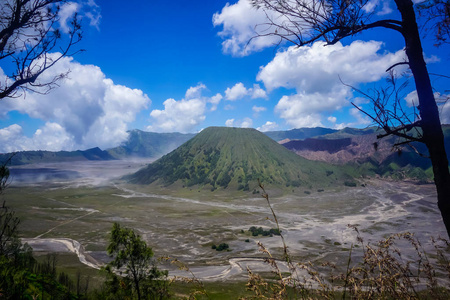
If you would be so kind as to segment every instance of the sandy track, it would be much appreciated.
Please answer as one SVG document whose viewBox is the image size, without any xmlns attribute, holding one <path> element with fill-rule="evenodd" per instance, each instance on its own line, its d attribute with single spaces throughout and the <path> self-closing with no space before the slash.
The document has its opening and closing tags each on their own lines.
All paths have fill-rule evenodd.
<svg viewBox="0 0 450 300">
<path fill-rule="evenodd" d="M 70 252 L 75 254 L 79 257 L 80 262 L 88 266 L 96 269 L 100 269 L 103 264 L 99 262 L 87 253 L 82 245 L 77 241 L 72 239 L 66 238 L 25 238 L 21 241 L 27 244 L 32 247 L 34 252 Z"/>
</svg>

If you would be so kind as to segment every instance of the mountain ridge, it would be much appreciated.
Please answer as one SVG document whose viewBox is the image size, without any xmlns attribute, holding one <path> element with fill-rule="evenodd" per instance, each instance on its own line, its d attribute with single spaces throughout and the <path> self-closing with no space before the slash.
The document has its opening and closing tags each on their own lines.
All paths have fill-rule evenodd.
<svg viewBox="0 0 450 300">
<path fill-rule="evenodd" d="M 11 165 L 21 165 L 35 163 L 60 162 L 69 162 L 95 160 L 112 160 L 117 159 L 112 156 L 106 151 L 102 150 L 98 147 L 94 147 L 86 150 L 66 151 L 60 151 L 56 152 L 41 150 L 25 151 L 21 151 L 10 153 L 0 154 L 0 163 L 7 163 Z"/>
<path fill-rule="evenodd" d="M 255 186 L 258 179 L 271 186 L 286 187 L 327 186 L 338 181 L 351 177 L 340 168 L 325 163 L 309 161 L 295 154 L 257 130 L 246 128 L 208 127 L 180 147 L 144 168 L 133 174 L 125 177 L 130 183 L 139 184 L 152 184 L 168 186 L 178 183 L 185 187 L 197 185 L 214 190 L 220 188 L 229 188 L 246 191 L 250 189 L 250 185 Z"/>
<path fill-rule="evenodd" d="M 393 137 L 387 137 L 380 140 L 376 137 L 378 132 L 376 127 L 369 127 L 364 129 L 346 128 L 341 130 L 318 128 L 303 128 L 284 131 L 263 132 L 274 139 L 285 147 L 306 159 L 341 165 L 350 164 L 354 168 L 370 174 L 390 177 L 399 179 L 406 178 L 414 178 L 420 181 L 431 181 L 433 176 L 429 159 L 422 157 L 405 147 L 399 152 L 393 151 L 392 146 L 397 140 Z M 0 163 L 7 163 L 11 165 L 18 165 L 47 162 L 68 162 L 98 160 L 124 159 L 137 157 L 154 159 L 163 156 L 176 148 L 197 134 L 165 133 L 151 133 L 139 130 L 130 130 L 128 139 L 119 146 L 105 150 L 94 148 L 85 150 L 52 152 L 48 151 L 21 151 L 14 154 L 0 154 Z M 447 153 L 450 159 L 450 125 L 443 125 Z M 415 144 L 415 148 L 426 154 L 426 148 L 421 144 Z M 376 142 L 377 148 L 373 147 Z"/>
<path fill-rule="evenodd" d="M 149 157 L 153 158 L 160 157 L 170 152 L 175 149 L 183 143 L 195 136 L 195 134 L 185 134 L 176 132 L 170 133 L 163 133 L 147 132 L 135 129 L 128 132 L 129 134 L 128 138 L 119 146 L 105 150 L 112 156 L 119 159 L 126 157 Z"/>
<path fill-rule="evenodd" d="M 297 154 L 307 159 L 343 165 L 347 164 L 351 164 L 357 168 L 365 168 L 378 175 L 398 179 L 411 178 L 423 182 L 430 182 L 433 178 L 433 174 L 430 160 L 426 157 L 428 153 L 427 149 L 424 144 L 415 142 L 411 143 L 412 147 L 405 146 L 399 150 L 394 150 L 393 145 L 398 141 L 396 137 L 386 137 L 378 140 L 377 136 L 381 131 L 374 130 L 375 128 L 361 129 L 363 130 L 347 129 L 319 137 L 303 140 L 294 140 L 284 141 L 283 145 Z M 447 155 L 450 161 L 450 125 L 443 125 Z M 422 154 L 422 155 L 417 154 L 416 151 Z"/>
</svg>

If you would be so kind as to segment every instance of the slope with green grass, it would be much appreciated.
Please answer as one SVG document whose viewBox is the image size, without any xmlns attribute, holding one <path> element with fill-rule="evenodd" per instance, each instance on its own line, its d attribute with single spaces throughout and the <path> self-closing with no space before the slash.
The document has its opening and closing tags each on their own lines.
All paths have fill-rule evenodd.
<svg viewBox="0 0 450 300">
<path fill-rule="evenodd" d="M 184 186 L 191 186 L 196 185 L 212 189 L 225 188 L 244 190 L 255 187 L 258 179 L 272 187 L 325 187 L 340 181 L 348 180 L 350 176 L 345 172 L 345 168 L 333 166 L 325 163 L 309 161 L 288 150 L 265 135 L 254 129 L 215 127 L 209 127 L 178 148 L 160 159 L 126 178 L 132 183 L 145 184 L 171 185 L 175 183 L 180 183 Z"/>
</svg>

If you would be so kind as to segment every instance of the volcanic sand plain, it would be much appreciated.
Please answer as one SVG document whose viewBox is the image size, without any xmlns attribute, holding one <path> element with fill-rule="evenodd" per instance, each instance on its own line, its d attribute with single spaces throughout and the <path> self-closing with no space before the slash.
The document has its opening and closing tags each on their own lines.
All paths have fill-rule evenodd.
<svg viewBox="0 0 450 300">
<path fill-rule="evenodd" d="M 177 259 L 187 265 L 197 278 L 204 280 L 246 279 L 246 266 L 254 270 L 269 271 L 268 266 L 263 262 L 264 256 L 259 250 L 257 242 L 261 242 L 269 249 L 273 256 L 282 259 L 283 247 L 279 236 L 266 237 L 252 236 L 248 229 L 252 226 L 268 229 L 277 227 L 267 202 L 262 196 L 256 182 L 247 193 L 224 190 L 212 192 L 208 189 L 188 188 L 158 188 L 141 185 L 131 185 L 119 180 L 123 175 L 133 172 L 144 166 L 149 160 L 113 161 L 39 164 L 11 167 L 11 181 L 7 190 L 2 196 L 13 209 L 21 220 L 20 235 L 37 252 L 72 252 L 78 255 L 81 262 L 96 269 L 108 260 L 106 249 L 109 232 L 114 222 L 136 230 L 153 249 L 156 257 L 168 256 Z M 370 178 L 358 180 L 357 187 L 340 186 L 324 190 L 314 190 L 303 187 L 283 192 L 273 191 L 267 186 L 271 204 L 277 216 L 281 230 L 293 260 L 299 262 L 329 261 L 343 267 L 347 262 L 350 248 L 357 244 L 355 231 L 347 225 L 356 225 L 365 242 L 375 242 L 392 234 L 411 231 L 421 241 L 425 250 L 432 248 L 430 237 L 447 236 L 436 203 L 435 185 Z M 229 246 L 228 251 L 215 251 L 211 246 L 226 242 Z M 184 275 L 174 267 L 166 264 L 161 267 L 169 269 L 171 275 Z M 355 259 L 363 254 L 355 248 L 352 254 Z M 407 256 L 410 250 L 404 249 L 402 253 Z"/>
</svg>

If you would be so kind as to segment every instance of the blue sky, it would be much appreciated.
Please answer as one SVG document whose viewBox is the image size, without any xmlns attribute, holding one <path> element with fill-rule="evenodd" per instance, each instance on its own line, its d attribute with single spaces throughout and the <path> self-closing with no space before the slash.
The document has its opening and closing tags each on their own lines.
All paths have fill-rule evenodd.
<svg viewBox="0 0 450 300">
<path fill-rule="evenodd" d="M 365 127 L 373 123 L 351 106 L 352 101 L 367 109 L 370 104 L 341 83 L 339 79 L 356 87 L 369 88 L 384 83 L 385 68 L 404 59 L 402 38 L 398 33 L 387 30 L 374 30 L 326 48 L 319 42 L 308 47 L 296 48 L 289 44 L 273 47 L 274 39 L 262 38 L 246 43 L 255 34 L 255 25 L 264 22 L 264 13 L 251 8 L 247 0 L 231 1 L 144 1 L 82 0 L 68 4 L 67 14 L 77 11 L 83 19 L 83 40 L 79 46 L 87 51 L 65 59 L 52 69 L 47 76 L 70 69 L 69 77 L 49 95 L 27 94 L 22 99 L 4 100 L 0 104 L 0 152 L 24 150 L 75 150 L 98 146 L 104 149 L 118 145 L 127 137 L 127 130 L 134 129 L 159 132 L 197 132 L 209 126 L 253 127 L 263 131 L 321 126 L 330 128 Z M 430 36 L 424 40 L 424 50 L 430 72 L 448 76 L 449 58 L 448 45 L 436 49 Z M 393 2 L 389 0 L 372 0 L 374 4 L 387 16 L 396 18 Z M 433 85 L 444 100 L 448 93 L 450 80 L 433 76 Z M 450 123 L 450 105 L 441 104 L 442 123 Z M 405 106 L 414 102 L 414 86 L 412 82 L 405 93 Z M 6 62 L 2 61 L 0 76 L 10 70 Z"/>
</svg>

